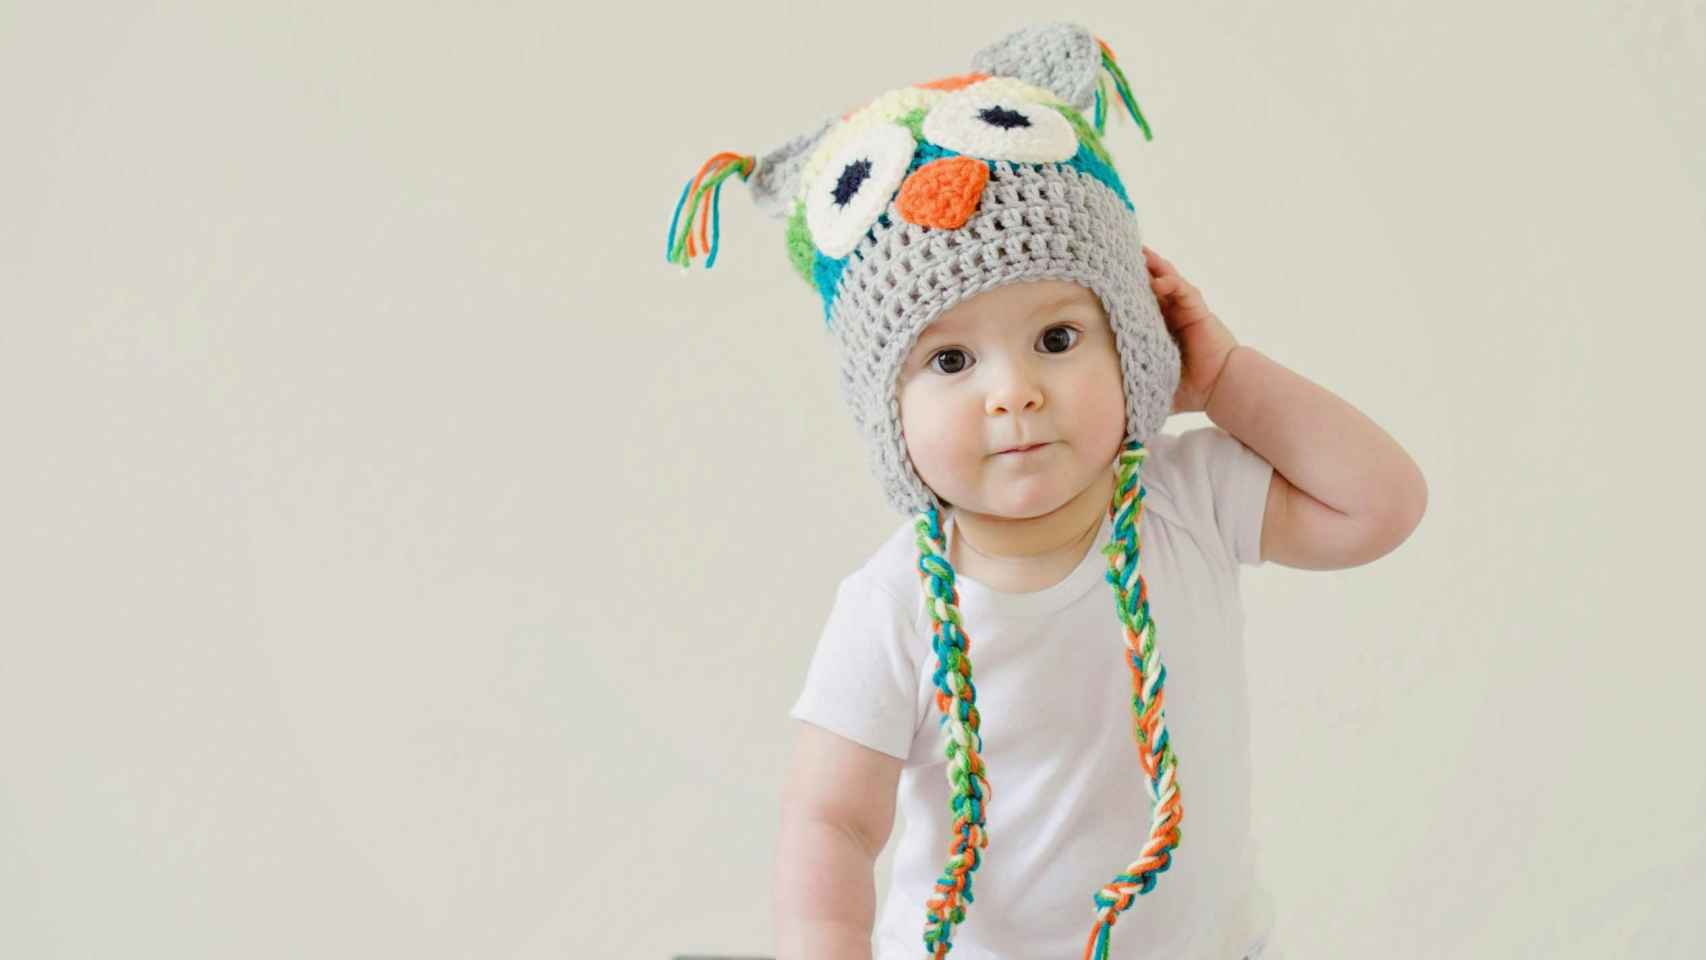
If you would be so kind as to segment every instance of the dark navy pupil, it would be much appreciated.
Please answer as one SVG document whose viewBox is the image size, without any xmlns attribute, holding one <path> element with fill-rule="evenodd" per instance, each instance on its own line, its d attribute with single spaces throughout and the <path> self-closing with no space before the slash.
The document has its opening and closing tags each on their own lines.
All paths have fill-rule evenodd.
<svg viewBox="0 0 1706 960">
<path fill-rule="evenodd" d="M 1005 129 L 1009 129 L 1017 127 L 1028 127 L 1032 124 L 1025 115 L 1017 111 L 1007 109 L 999 106 L 982 109 L 979 113 L 979 118 L 990 125 Z"/>
<path fill-rule="evenodd" d="M 860 187 L 871 175 L 872 164 L 868 159 L 847 164 L 841 173 L 834 191 L 834 199 L 837 206 L 845 206 L 857 193 Z"/>
</svg>

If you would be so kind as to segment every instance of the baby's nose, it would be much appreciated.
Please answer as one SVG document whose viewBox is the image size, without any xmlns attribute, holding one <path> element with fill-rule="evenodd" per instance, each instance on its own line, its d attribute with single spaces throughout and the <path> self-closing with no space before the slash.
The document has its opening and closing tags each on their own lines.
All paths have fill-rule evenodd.
<svg viewBox="0 0 1706 960">
<path fill-rule="evenodd" d="M 982 160 L 965 156 L 942 157 L 922 166 L 906 178 L 896 199 L 896 211 L 905 220 L 923 226 L 942 229 L 957 229 L 965 224 L 977 207 L 989 176 L 987 164 Z"/>
</svg>

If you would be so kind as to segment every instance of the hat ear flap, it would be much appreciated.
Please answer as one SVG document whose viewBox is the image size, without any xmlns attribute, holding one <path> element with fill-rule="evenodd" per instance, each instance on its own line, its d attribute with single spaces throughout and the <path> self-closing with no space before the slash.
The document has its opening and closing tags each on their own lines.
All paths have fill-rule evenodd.
<svg viewBox="0 0 1706 960">
<path fill-rule="evenodd" d="M 800 181 L 801 172 L 807 160 L 835 123 L 836 117 L 825 118 L 815 131 L 796 136 L 759 157 L 754 174 L 747 183 L 755 206 L 773 219 L 786 219 L 793 213 L 793 202 L 801 186 Z"/>
<path fill-rule="evenodd" d="M 1082 27 L 1068 22 L 1028 26 L 1005 36 L 974 54 L 971 64 L 974 70 L 996 76 L 1010 77 L 1049 91 L 1081 113 L 1094 104 L 1099 69 L 1102 65 L 1101 51 L 1094 34 Z"/>
</svg>

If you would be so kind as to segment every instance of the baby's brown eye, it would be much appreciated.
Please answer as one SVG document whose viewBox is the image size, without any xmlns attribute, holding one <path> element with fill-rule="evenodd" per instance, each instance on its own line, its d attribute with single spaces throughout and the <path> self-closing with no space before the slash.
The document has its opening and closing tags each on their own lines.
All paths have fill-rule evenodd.
<svg viewBox="0 0 1706 960">
<path fill-rule="evenodd" d="M 1043 342 L 1048 342 L 1051 334 L 1077 334 L 1077 331 L 1070 327 L 1064 326 L 1057 326 L 1050 329 L 1043 334 Z M 1075 336 L 1067 336 L 1063 344 L 1060 337 L 1055 338 L 1055 342 L 1061 346 L 1060 350 L 1050 352 L 1063 352 L 1076 342 Z"/>
<path fill-rule="evenodd" d="M 949 374 L 957 373 L 964 369 L 963 360 L 964 355 L 962 351 L 955 349 L 951 349 L 938 352 L 934 356 L 931 361 L 932 366 L 944 373 Z M 937 361 L 944 357 L 949 357 L 952 356 L 957 356 L 961 358 L 961 363 L 951 369 L 945 369 Z"/>
</svg>

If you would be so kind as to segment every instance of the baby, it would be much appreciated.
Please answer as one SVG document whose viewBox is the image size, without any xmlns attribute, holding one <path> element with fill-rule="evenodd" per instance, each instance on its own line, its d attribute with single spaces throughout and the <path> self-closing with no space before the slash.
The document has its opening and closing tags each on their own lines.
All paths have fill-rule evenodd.
<svg viewBox="0 0 1706 960">
<path fill-rule="evenodd" d="M 1132 118 L 1148 133 L 1110 48 L 1077 25 L 1051 23 L 1014 32 L 974 55 L 972 72 L 892 91 L 762 156 L 718 154 L 684 190 L 671 226 L 670 259 L 685 264 L 706 242 L 675 233 L 683 203 L 711 211 L 722 180 L 738 173 L 770 213 L 786 218 L 790 259 L 820 298 L 840 363 L 840 382 L 889 503 L 907 517 L 860 568 L 841 581 L 794 710 L 798 738 L 783 798 L 773 900 L 779 960 L 943 958 L 1225 960 L 1262 956 L 1273 921 L 1269 897 L 1256 880 L 1239 567 L 1270 561 L 1311 570 L 1365 564 L 1395 549 L 1420 522 L 1427 491 L 1418 467 L 1386 433 L 1339 398 L 1238 341 L 1173 265 L 1141 244 L 1135 214 L 1102 143 L 1105 69 Z M 878 912 L 872 870 L 899 812 L 889 895 Z M 1160 430 L 1168 415 L 1201 410 L 1215 425 L 1172 436 Z"/>
<path fill-rule="evenodd" d="M 1000 854 L 977 868 L 977 916 L 952 941 L 958 956 L 1015 958 L 1077 956 L 1093 910 L 1088 898 L 1147 836 L 1131 723 L 1132 684 L 1116 659 L 1122 648 L 1100 583 L 1124 421 L 1120 366 L 1113 333 L 1096 296 L 1078 284 L 1049 280 L 1010 283 L 962 301 L 925 329 L 899 371 L 900 418 L 918 475 L 948 503 L 943 532 L 977 673 L 976 710 L 988 712 L 977 749 L 993 771 L 982 798 Z M 1318 571 L 1365 564 L 1395 548 L 1418 524 L 1427 496 L 1418 468 L 1384 432 L 1340 399 L 1236 340 L 1169 261 L 1144 248 L 1153 290 L 1184 358 L 1170 413 L 1204 411 L 1219 426 L 1150 438 L 1139 541 L 1152 618 L 1166 631 L 1167 735 L 1185 756 L 1194 831 L 1180 862 L 1136 910 L 1145 918 L 1110 956 L 1231 960 L 1260 956 L 1272 919 L 1266 892 L 1255 883 L 1249 822 L 1250 738 L 1237 566 L 1269 562 Z M 930 624 L 919 603 L 910 525 L 903 524 L 862 568 L 843 581 L 793 714 L 798 738 L 783 801 L 774 897 L 780 957 L 917 957 L 918 905 L 944 889 L 923 884 L 955 834 L 940 812 L 950 804 L 952 769 L 936 724 L 922 722 L 932 703 Z M 873 862 L 890 838 L 898 798 L 906 819 L 873 953 Z"/>
</svg>

